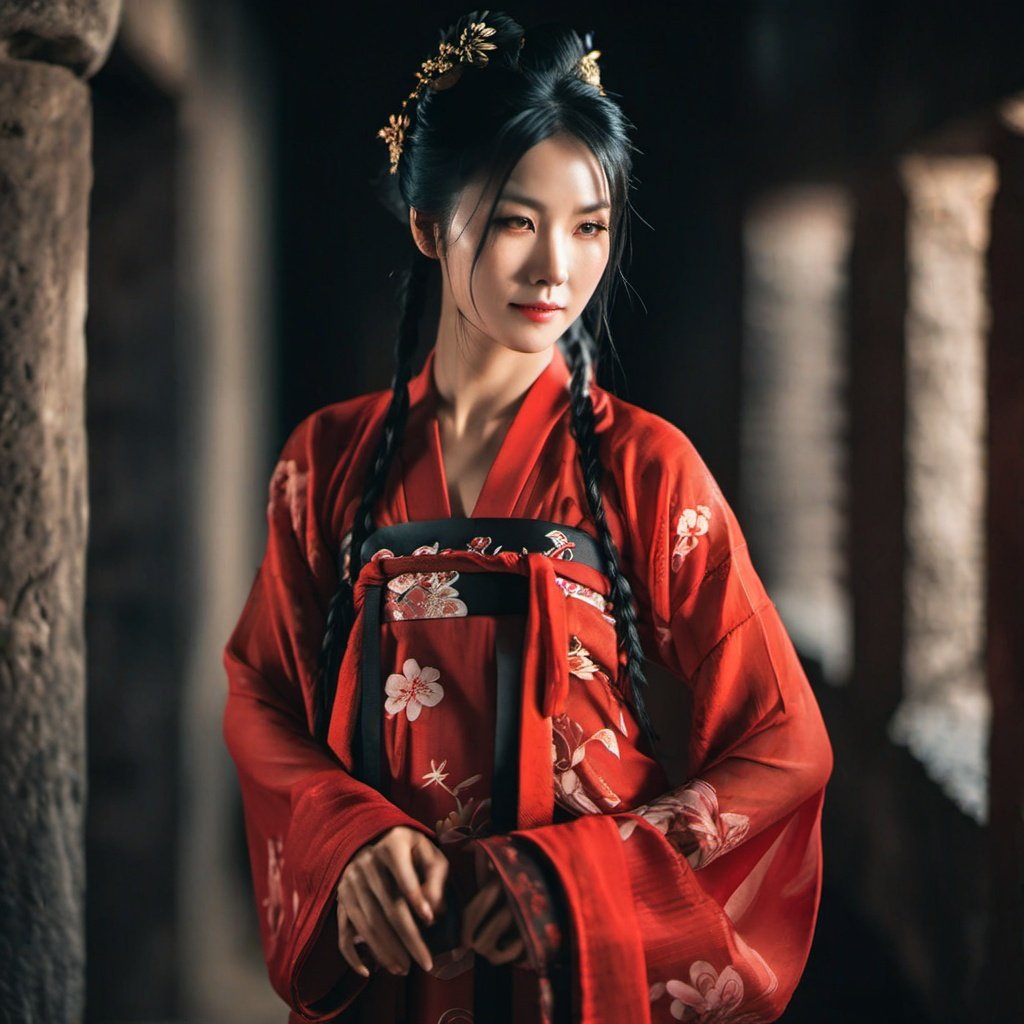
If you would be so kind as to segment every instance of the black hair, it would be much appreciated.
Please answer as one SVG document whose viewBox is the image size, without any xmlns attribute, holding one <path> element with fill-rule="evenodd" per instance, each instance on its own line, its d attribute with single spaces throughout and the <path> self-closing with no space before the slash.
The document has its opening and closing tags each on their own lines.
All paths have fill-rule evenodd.
<svg viewBox="0 0 1024 1024">
<path fill-rule="evenodd" d="M 619 280 L 628 237 L 633 146 L 627 134 L 633 126 L 610 95 L 577 75 L 577 61 L 592 49 L 592 38 L 555 22 L 525 31 L 503 12 L 467 13 L 441 34 L 441 42 L 457 44 L 464 30 L 481 21 L 496 31 L 486 40 L 494 45 L 485 64 L 465 63 L 455 84 L 438 91 L 425 87 L 412 104 L 396 174 L 384 167 L 375 183 L 379 199 L 406 224 L 412 207 L 439 222 L 441 257 L 445 259 L 452 216 L 467 184 L 484 178 L 484 195 L 493 195 L 488 224 L 505 183 L 526 150 L 557 133 L 575 137 L 589 147 L 605 173 L 610 191 L 609 258 L 604 274 L 585 310 L 559 341 L 570 369 L 571 432 L 575 439 L 590 510 L 608 568 L 619 649 L 626 651 L 630 699 L 642 730 L 653 750 L 654 733 L 641 691 L 647 685 L 632 589 L 620 566 L 619 554 L 607 524 L 602 489 L 602 470 L 589 382 L 601 337 L 611 345 L 608 311 Z M 352 583 L 358 575 L 361 546 L 375 528 L 373 515 L 404 430 L 409 405 L 408 384 L 419 339 L 418 324 L 425 306 L 433 260 L 416 248 L 402 279 L 391 401 L 353 525 L 349 551 L 349 570 L 329 604 L 317 680 L 314 733 L 325 741 L 333 697 L 331 691 L 355 616 Z M 473 274 L 489 232 L 483 231 L 470 271 L 470 295 Z"/>
</svg>

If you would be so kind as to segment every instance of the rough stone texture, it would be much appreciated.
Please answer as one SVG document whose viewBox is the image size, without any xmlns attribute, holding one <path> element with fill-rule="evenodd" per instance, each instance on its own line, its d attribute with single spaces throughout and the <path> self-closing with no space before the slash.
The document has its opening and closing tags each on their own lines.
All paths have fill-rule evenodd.
<svg viewBox="0 0 1024 1024">
<path fill-rule="evenodd" d="M 1024 607 L 1024 411 L 1024 293 L 1021 288 L 1021 268 L 1024 264 L 1024 103 L 1018 102 L 1007 114 L 1007 128 L 999 132 L 994 147 L 1001 185 L 992 210 L 992 237 L 989 266 L 992 321 L 988 352 L 989 442 L 987 509 L 987 668 L 993 715 L 989 751 L 990 897 L 988 903 L 991 922 L 987 946 L 986 975 L 979 990 L 979 1014 L 986 1020 L 1024 1020 L 1024 992 L 1019 982 L 1024 975 L 1024 752 L 1024 632 L 1021 627 L 1021 612 Z"/>
<path fill-rule="evenodd" d="M 850 658 L 850 613 L 846 590 L 843 538 L 845 531 L 844 446 L 845 413 L 841 400 L 846 376 L 842 312 L 845 299 L 845 264 L 850 237 L 848 200 L 842 186 L 798 186 L 766 195 L 749 213 L 745 227 L 746 279 L 741 446 L 741 518 L 757 564 L 800 652 L 819 661 L 829 682 L 846 683 Z"/>
<path fill-rule="evenodd" d="M 893 738 L 906 743 L 948 793 L 965 811 L 983 823 L 986 811 L 985 751 L 989 706 L 983 671 L 983 521 L 985 442 L 984 336 L 988 326 L 985 262 L 989 233 L 988 216 L 997 178 L 994 161 L 986 156 L 919 155 L 906 156 L 900 167 L 909 202 L 908 238 L 907 395 L 907 558 L 905 586 L 904 700 L 892 723 Z"/>
<path fill-rule="evenodd" d="M 66 67 L 81 77 L 87 78 L 94 74 L 104 62 L 117 30 L 121 8 L 121 0 L 0 0 L 0 51 L 9 58 L 58 64 Z"/>
<path fill-rule="evenodd" d="M 0 496 L 0 793 L 0 1013 L 4 1022 L 51 1024 L 80 1019 L 83 999 L 83 807 L 86 795 L 84 713 L 84 643 L 82 620 L 85 543 L 88 521 L 84 408 L 87 201 L 91 184 L 89 95 L 87 87 L 66 69 L 40 63 L 0 61 Z"/>
</svg>

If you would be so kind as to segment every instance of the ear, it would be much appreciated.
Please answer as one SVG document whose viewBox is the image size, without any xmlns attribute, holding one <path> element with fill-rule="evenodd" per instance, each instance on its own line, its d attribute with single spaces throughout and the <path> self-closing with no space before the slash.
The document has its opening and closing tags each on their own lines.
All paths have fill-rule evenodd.
<svg viewBox="0 0 1024 1024">
<path fill-rule="evenodd" d="M 410 206 L 410 226 L 414 242 L 423 254 L 430 258 L 439 259 L 438 246 L 438 236 L 439 226 L 436 221 Z"/>
</svg>

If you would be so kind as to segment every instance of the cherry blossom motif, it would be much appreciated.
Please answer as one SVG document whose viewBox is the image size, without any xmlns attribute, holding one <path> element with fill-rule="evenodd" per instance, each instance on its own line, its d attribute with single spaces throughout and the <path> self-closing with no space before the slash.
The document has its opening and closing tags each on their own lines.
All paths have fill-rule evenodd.
<svg viewBox="0 0 1024 1024">
<path fill-rule="evenodd" d="M 613 617 L 607 613 L 611 611 L 613 607 L 612 602 L 606 600 L 604 596 L 592 589 L 574 581 L 555 575 L 555 581 L 566 597 L 572 597 L 582 600 L 601 611 L 605 620 L 614 625 L 615 621 Z"/>
<path fill-rule="evenodd" d="M 678 571 L 684 559 L 697 545 L 699 537 L 704 535 L 708 532 L 711 510 L 707 505 L 699 504 L 694 508 L 685 508 L 678 518 L 675 531 L 678 537 L 675 543 L 671 558 L 671 571 Z"/>
<path fill-rule="evenodd" d="M 571 635 L 568 657 L 569 672 L 582 679 L 591 680 L 598 676 L 606 676 L 591 658 L 590 653 L 582 644 L 577 635 Z"/>
<path fill-rule="evenodd" d="M 293 459 L 278 461 L 270 479 L 267 512 L 268 517 L 272 517 L 279 508 L 287 508 L 295 536 L 305 543 L 305 524 L 308 472 L 299 470 L 297 462 Z"/>
<path fill-rule="evenodd" d="M 448 760 L 444 759 L 438 766 L 431 758 L 431 771 L 421 777 L 426 780 L 420 788 L 436 784 L 454 797 L 456 807 L 443 818 L 436 822 L 435 831 L 441 844 L 450 844 L 460 842 L 485 834 L 485 829 L 490 823 L 489 815 L 482 812 L 490 809 L 491 797 L 478 802 L 476 797 L 470 797 L 464 804 L 458 797 L 459 792 L 477 782 L 483 777 L 478 773 L 458 783 L 454 788 L 449 788 L 444 782 L 449 773 L 443 772 Z"/>
<path fill-rule="evenodd" d="M 282 874 L 284 864 L 283 857 L 283 838 L 268 838 L 267 843 L 268 858 L 267 863 L 267 895 L 262 901 L 262 905 L 266 908 L 267 920 L 271 943 L 276 943 L 283 918 L 284 904 L 283 897 Z M 297 898 L 297 892 L 293 898 L 293 905 Z"/>
<path fill-rule="evenodd" d="M 616 757 L 620 757 L 616 736 L 610 728 L 602 728 L 583 740 L 583 727 L 563 712 L 552 717 L 553 740 L 552 745 L 552 763 L 555 781 L 555 800 L 562 806 L 577 813 L 603 813 L 618 806 L 622 801 L 591 763 L 585 760 L 586 745 L 593 741 L 599 742 Z"/>
<path fill-rule="evenodd" d="M 741 974 L 731 965 L 725 966 L 720 974 L 708 961 L 698 960 L 691 963 L 689 983 L 676 979 L 655 983 L 650 988 L 650 998 L 653 1003 L 667 992 L 672 998 L 669 1010 L 673 1019 L 698 1024 L 749 1024 L 763 1018 L 751 1013 L 737 1013 L 744 997 L 744 986 Z"/>
<path fill-rule="evenodd" d="M 468 606 L 459 598 L 457 589 L 452 585 L 460 575 L 457 571 L 444 571 L 402 573 L 387 582 L 383 616 L 388 621 L 468 616 Z M 418 549 L 414 554 L 424 553 Z"/>
<path fill-rule="evenodd" d="M 432 707 L 438 704 L 445 694 L 441 684 L 436 681 L 440 674 L 437 668 L 429 667 L 421 667 L 415 659 L 411 658 L 404 661 L 402 674 L 392 672 L 387 679 L 384 687 L 388 697 L 385 703 L 385 710 L 390 715 L 399 714 L 404 707 L 409 722 L 415 721 L 419 716 L 423 706 Z"/>
<path fill-rule="evenodd" d="M 467 550 L 481 554 L 486 553 L 486 550 L 494 540 L 490 537 L 478 536 L 471 539 L 467 544 Z"/>
<path fill-rule="evenodd" d="M 743 841 L 749 829 L 749 816 L 730 812 L 720 813 L 716 790 L 710 783 L 700 779 L 696 779 L 648 804 L 641 805 L 630 812 L 643 818 L 663 833 L 670 842 L 685 855 L 695 870 L 704 867 Z M 624 841 L 631 836 L 637 824 L 633 818 L 619 821 L 620 836 Z"/>
</svg>

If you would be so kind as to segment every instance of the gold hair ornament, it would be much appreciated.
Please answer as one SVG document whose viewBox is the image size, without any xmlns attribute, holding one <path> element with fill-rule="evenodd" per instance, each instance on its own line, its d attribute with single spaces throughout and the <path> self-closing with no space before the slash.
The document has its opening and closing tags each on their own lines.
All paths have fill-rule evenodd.
<svg viewBox="0 0 1024 1024">
<path fill-rule="evenodd" d="M 375 134 L 389 145 L 390 173 L 395 175 L 404 145 L 405 133 L 410 126 L 410 119 L 405 110 L 411 100 L 418 99 L 425 87 L 439 92 L 449 88 L 458 82 L 467 64 L 482 67 L 488 63 L 488 50 L 497 49 L 496 44 L 487 40 L 497 31 L 483 22 L 474 22 L 462 30 L 457 44 L 441 42 L 437 55 L 424 61 L 416 75 L 418 81 L 416 87 L 402 103 L 399 113 L 390 115 L 388 124 Z M 597 89 L 602 96 L 606 95 L 600 81 L 600 72 L 597 62 L 601 51 L 592 50 L 577 60 L 574 70 L 577 76 Z M 520 38 L 520 47 L 526 38 Z"/>
<path fill-rule="evenodd" d="M 606 95 L 600 80 L 600 71 L 597 61 L 601 54 L 599 50 L 593 49 L 578 60 L 575 67 L 577 76 L 587 83 L 595 87 L 602 96 Z"/>
<path fill-rule="evenodd" d="M 399 113 L 390 116 L 388 125 L 378 131 L 376 135 L 388 143 L 392 174 L 396 173 L 399 159 L 403 148 L 405 132 L 410 127 L 410 118 L 404 111 L 410 101 L 418 98 L 427 86 L 435 91 L 442 91 L 451 87 L 460 79 L 466 65 L 483 66 L 489 61 L 487 51 L 497 49 L 496 44 L 487 40 L 496 33 L 496 29 L 481 22 L 473 22 L 461 31 L 458 43 L 441 42 L 437 55 L 422 62 L 420 70 L 416 72 L 417 86 L 402 103 Z"/>
</svg>

